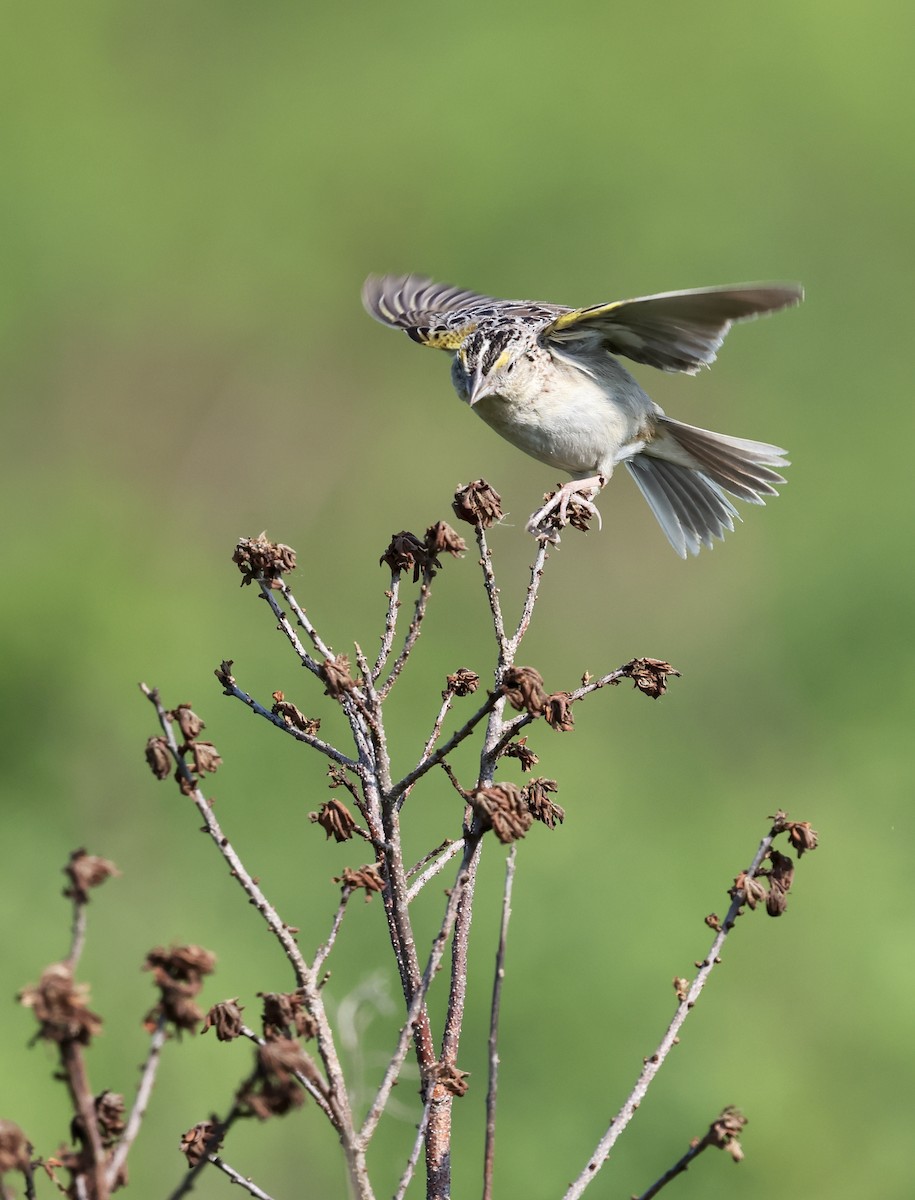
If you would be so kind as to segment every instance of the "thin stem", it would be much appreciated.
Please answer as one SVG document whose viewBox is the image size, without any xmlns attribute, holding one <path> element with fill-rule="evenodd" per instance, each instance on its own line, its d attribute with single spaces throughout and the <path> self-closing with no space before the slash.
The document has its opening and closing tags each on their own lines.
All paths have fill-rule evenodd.
<svg viewBox="0 0 915 1200">
<path fill-rule="evenodd" d="M 495 1129 L 499 1063 L 498 1044 L 499 1023 L 508 927 L 511 915 L 511 900 L 516 861 L 517 844 L 513 844 L 507 857 L 499 940 L 496 958 L 496 967 L 494 976 L 489 1039 L 488 1043 L 489 1057 L 489 1083 L 486 1101 L 486 1125 L 484 1155 L 483 1200 L 492 1200 L 492 1190 L 495 1138 Z"/>
<path fill-rule="evenodd" d="M 333 658 L 333 651 L 322 639 L 302 608 L 284 579 L 279 579 L 279 590 L 284 600 L 289 605 L 295 616 L 299 626 L 304 629 L 312 643 L 321 655 L 325 658 Z M 274 590 L 264 583 L 259 581 L 262 593 L 270 600 L 273 595 Z M 305 653 L 302 647 L 300 657 L 304 659 Z"/>
<path fill-rule="evenodd" d="M 536 602 L 548 555 L 547 542 L 544 540 L 539 542 L 535 560 L 531 567 L 531 581 L 526 593 L 522 610 L 515 633 L 508 644 L 506 657 L 513 659 L 530 624 Z"/>
<path fill-rule="evenodd" d="M 281 716 L 269 710 L 233 683 L 224 686 L 224 691 L 242 702 L 255 713 L 298 741 L 310 746 L 346 769 L 354 771 L 358 770 L 358 763 L 322 740 L 290 724 Z"/>
<path fill-rule="evenodd" d="M 70 947 L 65 962 L 72 974 L 74 975 L 84 947 L 87 928 L 87 913 L 86 909 L 87 901 L 74 896 Z"/>
<path fill-rule="evenodd" d="M 316 976 L 319 975 L 334 945 L 352 892 L 351 888 L 344 886 L 342 890 L 341 899 L 335 914 L 331 930 L 326 942 L 320 946 L 316 952 L 313 962 L 313 970 Z"/>
<path fill-rule="evenodd" d="M 480 565 L 482 569 L 485 588 L 493 620 L 494 631 L 496 636 L 500 662 L 509 658 L 509 643 L 505 633 L 505 628 L 500 599 L 499 589 L 496 584 L 491 553 L 488 546 L 484 529 L 477 524 L 476 535 L 480 553 Z"/>
<path fill-rule="evenodd" d="M 708 1147 L 710 1143 L 705 1139 L 694 1142 L 683 1156 L 643 1193 L 633 1200 L 651 1200 L 670 1182 L 679 1174 L 685 1172 L 698 1155 Z"/>
<path fill-rule="evenodd" d="M 167 1039 L 165 1017 L 160 1017 L 156 1027 L 152 1033 L 148 1052 L 143 1065 L 135 1099 L 123 1133 L 108 1163 L 107 1170 L 108 1187 L 112 1190 L 127 1159 L 130 1149 L 139 1133 L 153 1089 L 163 1048 Z"/>
<path fill-rule="evenodd" d="M 408 902 L 412 902 L 431 879 L 438 875 L 452 858 L 461 851 L 464 845 L 464 839 L 458 839 L 449 845 L 447 849 L 411 884 L 407 895 Z"/>
<path fill-rule="evenodd" d="M 270 1195 L 228 1164 L 217 1154 L 212 1154 L 207 1156 L 209 1162 L 229 1177 L 232 1182 L 238 1185 L 258 1200 L 273 1200 Z"/>
<path fill-rule="evenodd" d="M 391 796 L 396 800 L 430 770 L 441 762 L 462 742 L 470 735 L 483 718 L 490 714 L 500 698 L 497 694 L 490 693 L 485 702 L 452 737 L 432 755 L 421 760 L 418 765 L 391 789 Z"/>
<path fill-rule="evenodd" d="M 565 1193 L 564 1200 L 574 1200 L 581 1195 L 605 1163 L 614 1145 L 636 1112 L 653 1080 L 670 1051 L 677 1042 L 680 1030 L 702 991 L 719 959 L 722 947 L 746 899 L 744 892 L 738 891 L 734 897 L 719 931 L 690 988 L 678 1007 L 673 1019 L 655 1052 L 647 1059 L 635 1085 L 617 1115 L 613 1118 L 582 1172 Z M 756 854 L 746 873 L 748 879 L 752 879 L 760 868 L 778 831 L 773 829 L 761 842 Z"/>
<path fill-rule="evenodd" d="M 414 613 L 401 650 L 379 692 L 381 700 L 387 696 L 401 672 L 419 636 L 431 593 L 431 575 L 424 572 L 420 585 L 420 589 L 414 607 Z"/>
<path fill-rule="evenodd" d="M 72 1039 L 60 1044 L 60 1056 L 64 1074 L 75 1110 L 78 1115 L 89 1154 L 89 1167 L 86 1174 L 76 1177 L 91 1180 L 93 1200 L 106 1200 L 110 1194 L 105 1169 L 105 1153 L 99 1130 L 93 1095 L 86 1068 L 83 1047 Z"/>
<path fill-rule="evenodd" d="M 385 620 L 385 626 L 381 641 L 381 645 L 372 672 L 372 678 L 375 682 L 379 677 L 390 655 L 396 631 L 397 617 L 400 605 L 399 594 L 401 572 L 392 572 L 390 589 L 386 594 L 388 598 L 388 605 Z"/>
</svg>

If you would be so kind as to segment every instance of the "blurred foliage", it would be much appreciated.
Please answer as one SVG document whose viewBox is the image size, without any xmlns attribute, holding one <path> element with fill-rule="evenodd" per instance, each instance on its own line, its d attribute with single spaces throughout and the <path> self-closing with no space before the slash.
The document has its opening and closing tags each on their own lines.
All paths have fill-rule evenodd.
<svg viewBox="0 0 915 1200">
<path fill-rule="evenodd" d="M 454 485 L 485 475 L 514 515 L 492 538 L 507 599 L 520 596 L 532 550 L 522 521 L 554 479 L 473 420 L 451 393 L 446 362 L 377 327 L 360 311 L 359 284 L 368 271 L 417 270 L 488 292 L 581 304 L 656 290 L 761 278 L 802 279 L 806 306 L 733 333 L 715 369 L 697 380 L 640 372 L 658 402 L 684 420 L 789 446 L 795 463 L 784 495 L 717 549 L 685 564 L 675 559 L 629 480 L 615 479 L 603 498 L 604 532 L 567 536 L 552 560 L 525 656 L 555 689 L 644 653 L 669 659 L 684 672 L 659 705 L 622 690 L 594 697 L 568 736 L 537 727 L 530 738 L 569 815 L 561 831 L 534 830 L 521 849 L 506 986 L 497 1193 L 559 1196 L 624 1096 L 673 1007 L 673 975 L 689 973 L 710 939 L 701 922 L 748 859 L 777 805 L 821 830 L 822 850 L 804 862 L 785 918 L 745 917 L 682 1042 L 592 1194 L 621 1196 L 646 1187 L 729 1102 L 749 1114 L 743 1165 L 711 1155 L 673 1185 L 680 1197 L 797 1195 L 911 1195 L 913 916 L 906 885 L 912 840 L 913 570 L 905 565 L 911 520 L 912 25 L 896 3 L 609 5 L 314 4 L 51 2 L 7 8 L 0 46 L 4 168 L 0 176 L 0 339 L 6 395 L 2 457 L 5 570 L 0 602 L 6 1015 L 0 1045 L 0 1107 L 48 1154 L 63 1135 L 64 1092 L 11 994 L 65 952 L 68 922 L 58 870 L 77 844 L 114 859 L 125 873 L 93 898 L 83 975 L 108 1026 L 91 1059 L 94 1085 L 131 1093 L 152 989 L 138 967 L 152 944 L 199 941 L 220 956 L 210 1000 L 286 989 L 286 965 L 197 829 L 190 805 L 147 773 L 141 752 L 154 720 L 135 683 L 158 684 L 168 704 L 192 699 L 226 761 L 214 784 L 221 819 L 307 947 L 325 938 L 337 896 L 330 879 L 350 857 L 306 821 L 325 793 L 324 769 L 222 698 L 211 669 L 234 657 L 239 683 L 264 698 L 280 687 L 306 710 L 328 716 L 229 562 L 236 538 L 266 529 L 299 550 L 298 594 L 336 650 L 378 644 L 386 578 L 376 562 L 392 531 L 445 517 Z M 228 1101 L 248 1052 L 203 1038 L 172 1047 L 131 1169 L 136 1200 L 164 1196 L 180 1176 L 179 1133 Z M 408 765 L 430 725 L 444 674 L 462 664 L 489 675 L 485 608 L 473 555 L 445 567 L 411 677 L 400 684 L 392 745 Z M 379 903 L 352 906 L 329 990 L 357 1035 L 347 1059 L 369 1094 L 398 1022 L 397 983 L 379 947 Z M 346 1193 L 333 1137 L 310 1112 L 239 1132 L 226 1157 L 276 1195 Z M 461 1061 L 474 1086 L 456 1111 L 455 1194 L 472 1194 L 479 1177 L 488 995 L 502 866 L 492 846 L 479 892 L 471 1011 Z M 376 1157 L 380 1195 L 390 1194 L 413 1134 L 415 1084 L 406 1078 Z M 455 824 L 454 795 L 438 780 L 415 805 L 417 854 Z M 224 1195 L 225 1180 L 206 1177 L 194 1194 Z"/>
</svg>

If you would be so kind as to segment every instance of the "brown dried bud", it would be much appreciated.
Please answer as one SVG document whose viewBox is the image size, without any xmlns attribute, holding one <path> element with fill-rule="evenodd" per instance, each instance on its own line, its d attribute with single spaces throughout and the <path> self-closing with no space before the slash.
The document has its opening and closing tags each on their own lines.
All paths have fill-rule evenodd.
<svg viewBox="0 0 915 1200">
<path fill-rule="evenodd" d="M 789 842 L 797 852 L 800 859 L 806 851 L 816 850 L 818 843 L 818 834 L 811 826 L 809 822 L 798 822 L 788 821 L 785 826 L 787 830 Z"/>
<path fill-rule="evenodd" d="M 173 763 L 167 740 L 163 736 L 149 737 L 146 745 L 145 754 L 148 765 L 157 779 L 162 780 L 166 779 L 171 772 Z"/>
<path fill-rule="evenodd" d="M 516 741 L 510 742 L 503 752 L 506 757 L 513 757 L 519 760 L 522 772 L 530 771 L 539 761 L 539 757 L 528 747 L 526 737 L 521 737 Z"/>
<path fill-rule="evenodd" d="M 264 1037 L 268 1040 L 291 1037 L 293 1031 L 297 1036 L 309 1039 L 317 1034 L 317 1024 L 306 1010 L 303 996 L 299 991 L 290 993 L 258 993 L 263 1002 L 262 1023 Z"/>
<path fill-rule="evenodd" d="M 365 888 L 367 902 L 371 897 L 371 893 L 383 890 L 384 880 L 380 868 L 376 863 L 363 865 L 360 869 L 344 868 L 340 877 L 334 877 L 333 882 L 342 884 L 343 888 L 353 890 L 360 888 Z"/>
<path fill-rule="evenodd" d="M 548 724 L 555 730 L 562 732 L 570 732 L 574 726 L 574 718 L 571 705 L 571 694 L 567 692 L 557 692 L 546 697 L 544 716 Z"/>
<path fill-rule="evenodd" d="M 475 813 L 485 828 L 491 828 L 501 843 L 508 844 L 526 835 L 534 819 L 522 791 L 511 782 L 478 788 L 469 798 Z"/>
<path fill-rule="evenodd" d="M 187 1157 L 189 1169 L 195 1167 L 205 1158 L 211 1154 L 217 1153 L 221 1146 L 223 1135 L 223 1130 L 219 1123 L 212 1120 L 208 1120 L 199 1123 L 183 1134 L 181 1139 L 180 1150 Z"/>
<path fill-rule="evenodd" d="M 193 757 L 193 769 L 196 774 L 201 775 L 206 772 L 214 773 L 223 762 L 212 742 L 193 742 L 191 746 Z"/>
<path fill-rule="evenodd" d="M 309 820 L 320 825 L 324 829 L 328 839 L 332 836 L 338 844 L 351 839 L 357 824 L 348 809 L 339 801 L 334 798 L 323 804 L 318 812 L 309 813 Z"/>
<path fill-rule="evenodd" d="M 75 983 L 70 968 L 64 963 L 50 965 L 42 975 L 38 985 L 26 988 L 19 995 L 20 1004 L 33 1009 L 39 1025 L 38 1038 L 60 1044 L 70 1042 L 86 1045 L 102 1031 L 102 1019 L 87 1008 L 89 993 L 88 985 Z"/>
<path fill-rule="evenodd" d="M 233 1040 L 242 1035 L 243 1027 L 242 1013 L 245 1007 L 240 1005 L 238 997 L 234 999 L 217 1003 L 210 1009 L 205 1018 L 200 1034 L 204 1034 L 210 1028 L 214 1028 L 218 1040 L 223 1042 Z"/>
<path fill-rule="evenodd" d="M 194 795 L 197 789 L 197 783 L 191 775 L 190 777 L 182 767 L 177 767 L 174 777 L 182 794 L 189 796 Z"/>
<path fill-rule="evenodd" d="M 185 741 L 190 742 L 197 737 L 202 730 L 206 727 L 204 722 L 197 714 L 193 712 L 189 704 L 181 704 L 177 708 L 167 715 L 178 724 Z"/>
<path fill-rule="evenodd" d="M 425 535 L 424 542 L 427 552 L 432 555 L 439 555 L 446 552 L 457 558 L 467 550 L 466 543 L 450 525 L 441 521 L 427 528 Z"/>
<path fill-rule="evenodd" d="M 474 693 L 479 685 L 479 675 L 466 668 L 459 668 L 455 673 L 446 677 L 447 690 L 441 694 L 445 697 L 449 691 L 458 697 L 465 697 Z"/>
<path fill-rule="evenodd" d="M 257 1075 L 238 1096 L 238 1103 L 249 1108 L 252 1114 L 261 1120 L 283 1115 L 303 1104 L 306 1096 L 296 1076 L 301 1075 L 321 1087 L 320 1076 L 310 1058 L 296 1042 L 288 1038 L 278 1038 L 257 1047 Z"/>
<path fill-rule="evenodd" d="M 248 585 L 255 579 L 262 579 L 272 587 L 276 587 L 279 579 L 283 574 L 294 569 L 296 565 L 296 554 L 292 548 L 283 544 L 270 542 L 263 531 L 256 539 L 239 539 L 232 559 L 238 566 L 243 576 L 242 585 Z"/>
<path fill-rule="evenodd" d="M 717 932 L 721 930 L 721 924 L 720 917 L 714 912 L 709 914 L 704 918 L 704 922 L 708 927 Z"/>
<path fill-rule="evenodd" d="M 511 667 L 504 674 L 500 689 L 514 709 L 527 711 L 531 716 L 539 716 L 545 710 L 546 696 L 543 684 L 543 678 L 534 667 Z"/>
<path fill-rule="evenodd" d="M 785 913 L 787 906 L 787 895 L 781 887 L 771 883 L 769 892 L 766 899 L 766 910 L 768 915 L 772 917 L 779 917 Z"/>
<path fill-rule="evenodd" d="M 457 518 L 470 524 L 485 529 L 502 519 L 501 497 L 485 480 L 480 479 L 458 488 L 455 494 L 452 507 Z"/>
<path fill-rule="evenodd" d="M 787 894 L 793 882 L 795 866 L 794 861 L 790 858 L 771 848 L 769 854 L 771 865 L 769 872 L 769 892 L 766 902 L 767 913 L 773 917 L 782 916 L 787 906 Z"/>
<path fill-rule="evenodd" d="M 274 703 L 271 710 L 273 714 L 282 717 L 286 724 L 302 731 L 314 737 L 320 729 L 320 719 L 307 717 L 298 707 L 291 702 L 286 700 L 282 691 L 275 691 L 273 695 Z"/>
<path fill-rule="evenodd" d="M 156 947 L 147 954 L 142 969 L 155 972 L 162 970 L 171 979 L 197 983 L 202 986 L 202 977 L 213 973 L 217 960 L 216 955 L 197 945 L 191 944 L 174 946 L 167 950 L 162 947 Z"/>
<path fill-rule="evenodd" d="M 747 1123 L 747 1118 L 736 1108 L 728 1105 L 710 1126 L 708 1131 L 702 1140 L 702 1144 L 725 1150 L 735 1162 L 740 1162 L 745 1155 L 739 1141 L 739 1136 L 743 1128 Z"/>
<path fill-rule="evenodd" d="M 155 947 L 147 956 L 142 969 L 152 971 L 155 986 L 160 990 L 160 1000 L 145 1017 L 146 1028 L 153 1028 L 162 1018 L 178 1031 L 185 1030 L 194 1031 L 203 1018 L 203 1012 L 192 1000 L 203 987 L 203 978 L 215 969 L 216 956 L 197 945 L 176 946 L 167 951 L 161 947 Z"/>
<path fill-rule="evenodd" d="M 98 1129 L 105 1147 L 109 1148 L 119 1139 L 125 1128 L 125 1103 L 122 1095 L 106 1090 L 95 1097 L 94 1102 Z"/>
<path fill-rule="evenodd" d="M 21 1128 L 12 1121 L 7 1119 L 0 1119 L 0 1177 L 9 1172 L 17 1171 L 26 1175 L 30 1170 L 31 1158 L 33 1148 Z"/>
<path fill-rule="evenodd" d="M 678 1001 L 681 1003 L 686 1000 L 690 988 L 689 980 L 683 977 L 674 977 L 673 981 L 673 985 Z"/>
<path fill-rule="evenodd" d="M 755 910 L 757 903 L 765 901 L 767 897 L 766 889 L 760 880 L 749 876 L 746 872 L 742 872 L 734 879 L 734 885 L 729 891 L 730 898 L 735 899 L 740 892 L 744 895 L 745 901 L 751 910 Z"/>
<path fill-rule="evenodd" d="M 426 579 L 431 579 L 436 569 L 440 569 L 441 564 L 436 556 L 412 532 L 402 531 L 393 535 L 391 541 L 379 561 L 379 565 L 387 564 L 394 576 L 412 569 L 414 583 L 418 581 L 421 573 Z"/>
<path fill-rule="evenodd" d="M 631 679 L 635 687 L 651 698 L 659 698 L 667 689 L 666 678 L 671 675 L 678 677 L 682 674 L 665 661 L 649 658 L 639 658 L 631 661 L 621 669 L 623 677 Z"/>
<path fill-rule="evenodd" d="M 470 1072 L 460 1070 L 453 1064 L 436 1063 L 427 1073 L 427 1078 L 439 1084 L 448 1092 L 457 1097 L 461 1097 L 465 1095 L 469 1087 L 467 1082 Z"/>
<path fill-rule="evenodd" d="M 218 680 L 223 686 L 225 694 L 233 694 L 232 690 L 236 682 L 234 677 L 231 672 L 235 660 L 223 660 L 218 668 L 214 672 Z"/>
<path fill-rule="evenodd" d="M 356 687 L 355 681 L 350 677 L 348 656 L 342 654 L 330 659 L 326 659 L 320 668 L 320 676 L 326 685 L 325 694 L 340 701 L 346 692 Z"/>
<path fill-rule="evenodd" d="M 122 874 L 112 861 L 96 856 L 90 855 L 82 848 L 72 853 L 68 862 L 63 870 L 70 880 L 70 886 L 64 890 L 63 895 L 81 904 L 88 903 L 89 898 L 88 893 L 89 889 L 100 886 L 107 878 Z"/>
<path fill-rule="evenodd" d="M 565 814 L 564 809 L 550 800 L 549 795 L 556 792 L 558 788 L 557 781 L 543 778 L 538 778 L 531 781 L 522 792 L 534 819 L 543 823 L 550 829 L 554 829 L 557 823 L 563 823 Z"/>
</svg>

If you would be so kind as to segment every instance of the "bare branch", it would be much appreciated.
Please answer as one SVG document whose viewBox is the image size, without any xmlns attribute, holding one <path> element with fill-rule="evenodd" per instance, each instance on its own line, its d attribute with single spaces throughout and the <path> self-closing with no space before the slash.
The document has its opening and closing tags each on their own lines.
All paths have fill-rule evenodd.
<svg viewBox="0 0 915 1200">
<path fill-rule="evenodd" d="M 643 1069 L 623 1106 L 613 1119 L 578 1178 L 572 1183 L 564 1196 L 564 1200 L 575 1200 L 580 1197 L 604 1164 L 619 1137 L 631 1120 L 642 1101 L 652 1081 L 678 1039 L 680 1030 L 702 991 L 720 957 L 721 949 L 746 899 L 745 892 L 738 891 L 734 897 L 718 933 L 694 980 L 684 995 L 669 1026 L 656 1051 L 645 1061 Z M 762 840 L 755 856 L 746 873 L 746 878 L 751 881 L 758 872 L 778 831 L 775 827 Z"/>
<path fill-rule="evenodd" d="M 408 893 L 408 901 L 412 902 L 419 893 L 431 879 L 438 875 L 451 859 L 463 849 L 464 839 L 458 839 L 450 844 L 447 848 L 412 884 Z"/>
<path fill-rule="evenodd" d="M 397 617 L 400 605 L 399 594 L 401 572 L 392 572 L 390 590 L 386 593 L 388 600 L 388 605 L 385 620 L 385 625 L 378 654 L 372 672 L 372 681 L 377 681 L 390 655 L 396 631 Z"/>
<path fill-rule="evenodd" d="M 256 714 L 296 740 L 313 748 L 348 770 L 357 771 L 359 764 L 321 739 L 309 734 L 289 723 L 281 716 L 264 707 L 249 694 L 245 692 L 234 684 L 224 684 L 224 691 L 242 702 Z"/>
<path fill-rule="evenodd" d="M 130 1149 L 139 1133 L 151 1096 L 157 1073 L 162 1049 L 167 1039 L 165 1016 L 160 1016 L 157 1024 L 151 1036 L 149 1049 L 141 1070 L 140 1080 L 134 1102 L 123 1133 L 113 1152 L 107 1167 L 107 1180 L 109 1189 L 113 1189 L 116 1182 L 127 1159 Z"/>
<path fill-rule="evenodd" d="M 507 935 L 511 912 L 511 900 L 516 861 L 517 844 L 513 844 L 507 857 L 500 929 L 493 986 L 489 1040 L 489 1083 L 486 1101 L 486 1124 L 484 1153 L 483 1200 L 491 1200 L 494 1162 L 496 1107 L 497 1101 L 499 1060 L 498 1047 L 498 1035 Z"/>
</svg>

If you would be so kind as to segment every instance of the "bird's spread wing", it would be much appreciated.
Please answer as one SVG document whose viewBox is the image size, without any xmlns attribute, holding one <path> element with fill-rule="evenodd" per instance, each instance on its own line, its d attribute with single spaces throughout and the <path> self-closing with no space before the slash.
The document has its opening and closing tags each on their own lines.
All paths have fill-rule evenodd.
<svg viewBox="0 0 915 1200">
<path fill-rule="evenodd" d="M 481 316 L 487 315 L 485 310 L 499 302 L 493 298 L 446 284 L 441 284 L 419 275 L 368 276 L 362 290 L 363 305 L 368 313 L 382 323 L 405 330 L 413 340 L 425 345 L 447 350 L 457 349 L 466 337 L 476 328 Z M 481 307 L 485 312 L 475 313 Z"/>
<path fill-rule="evenodd" d="M 702 365 L 711 365 L 732 323 L 775 311 L 799 302 L 803 297 L 801 285 L 793 284 L 751 284 L 671 292 L 562 312 L 540 335 L 546 344 L 578 340 L 584 335 L 597 335 L 609 351 L 664 370 L 696 374 Z"/>
<path fill-rule="evenodd" d="M 398 276 L 368 276 L 362 290 L 363 304 L 369 314 L 382 323 L 405 330 L 412 339 L 421 344 L 449 351 L 457 350 L 468 336 L 483 322 L 494 319 L 534 324 L 536 328 L 541 328 L 570 310 L 565 307 L 529 301 L 499 299 L 446 284 L 436 283 L 425 277 L 416 275 Z"/>
</svg>

